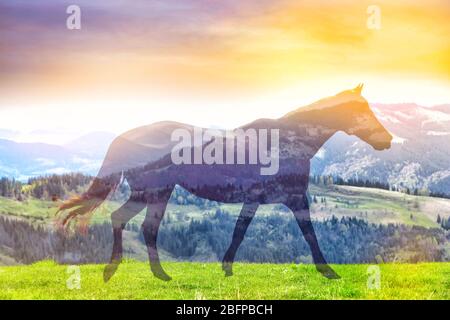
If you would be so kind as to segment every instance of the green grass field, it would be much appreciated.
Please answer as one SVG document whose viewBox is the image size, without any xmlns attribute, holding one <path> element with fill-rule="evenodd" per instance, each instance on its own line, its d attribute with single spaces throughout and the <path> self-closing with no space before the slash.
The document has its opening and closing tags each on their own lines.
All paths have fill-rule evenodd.
<svg viewBox="0 0 450 320">
<path fill-rule="evenodd" d="M 105 284 L 102 277 L 104 265 L 80 265 L 81 289 L 69 289 L 66 283 L 71 276 L 67 266 L 54 264 L 51 260 L 26 266 L 0 267 L 0 299 L 450 299 L 450 263 L 396 264 L 380 264 L 380 289 L 369 289 L 367 285 L 368 279 L 368 265 L 333 265 L 342 278 L 338 280 L 329 280 L 321 276 L 312 265 L 274 264 L 251 264 L 237 263 L 234 268 L 235 276 L 225 278 L 218 263 L 165 263 L 164 268 L 174 279 L 169 282 L 163 282 L 153 277 L 146 262 L 125 261 L 111 280 Z"/>
<path fill-rule="evenodd" d="M 167 262 L 164 266 L 173 279 L 170 283 L 163 282 L 153 277 L 147 263 L 130 260 L 121 265 L 117 273 L 108 284 L 103 283 L 103 265 L 81 265 L 81 289 L 69 290 L 66 283 L 70 276 L 66 266 L 47 261 L 25 266 L 0 266 L 0 299 L 450 299 L 450 263 L 396 264 L 381 264 L 381 289 L 368 289 L 368 265 L 334 265 L 335 270 L 342 276 L 341 280 L 329 280 L 321 276 L 312 265 L 274 264 L 236 264 L 234 277 L 225 278 L 218 263 L 195 263 Z M 420 197 L 382 190 L 341 186 L 319 186 L 311 185 L 310 194 L 326 199 L 326 203 L 311 203 L 312 218 L 318 220 L 326 219 L 334 215 L 338 217 L 350 216 L 376 223 L 396 223 L 429 227 L 437 227 L 436 218 L 438 213 L 443 217 L 450 217 L 450 199 Z M 21 202 L 0 197 L 0 214 L 11 218 L 24 219 L 41 224 L 52 225 L 58 202 L 29 199 Z M 203 211 L 194 206 L 179 206 L 173 204 L 168 207 L 174 222 L 188 222 L 192 219 L 198 219 L 215 212 L 215 208 Z M 93 223 L 108 221 L 111 212 L 120 204 L 108 200 L 94 215 Z M 125 243 L 132 247 L 137 256 L 147 257 L 147 251 L 125 232 Z M 15 261 L 0 246 L 0 264 L 15 265 Z M 235 215 L 239 213 L 240 205 L 223 204 L 222 208 Z M 274 206 L 268 205 L 258 209 L 258 215 L 272 214 Z M 133 219 L 134 223 L 141 224 L 144 212 Z"/>
</svg>

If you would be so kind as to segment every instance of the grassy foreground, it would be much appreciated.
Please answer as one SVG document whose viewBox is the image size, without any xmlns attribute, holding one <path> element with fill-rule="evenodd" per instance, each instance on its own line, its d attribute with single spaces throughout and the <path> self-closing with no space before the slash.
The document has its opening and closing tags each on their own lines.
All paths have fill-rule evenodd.
<svg viewBox="0 0 450 320">
<path fill-rule="evenodd" d="M 50 261 L 46 261 L 27 266 L 0 267 L 0 299 L 450 299 L 450 263 L 396 264 L 379 265 L 381 289 L 369 289 L 367 285 L 368 275 L 367 271 L 368 265 L 337 265 L 333 266 L 342 278 L 338 280 L 328 280 L 317 273 L 313 265 L 274 264 L 251 264 L 237 263 L 234 268 L 235 276 L 225 278 L 218 263 L 165 263 L 164 268 L 174 279 L 169 282 L 163 282 L 153 277 L 146 262 L 127 261 L 122 264 L 114 277 L 107 284 L 103 283 L 103 265 L 80 265 L 81 289 L 69 289 L 66 283 L 72 274 L 68 266 L 58 265 Z"/>
</svg>

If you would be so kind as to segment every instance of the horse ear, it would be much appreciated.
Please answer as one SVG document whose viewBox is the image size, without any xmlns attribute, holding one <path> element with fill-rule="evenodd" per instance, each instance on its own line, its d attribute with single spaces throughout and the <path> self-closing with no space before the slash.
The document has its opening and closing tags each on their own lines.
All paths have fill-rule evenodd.
<svg viewBox="0 0 450 320">
<path fill-rule="evenodd" d="M 361 82 L 353 91 L 359 94 L 361 94 L 363 88 L 363 84 Z"/>
</svg>

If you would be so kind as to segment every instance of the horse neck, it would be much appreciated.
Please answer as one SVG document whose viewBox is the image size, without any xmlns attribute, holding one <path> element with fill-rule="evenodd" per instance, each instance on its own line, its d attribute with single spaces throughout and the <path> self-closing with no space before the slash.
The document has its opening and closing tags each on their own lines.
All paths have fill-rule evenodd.
<svg viewBox="0 0 450 320">
<path fill-rule="evenodd" d="M 288 122 L 288 128 L 295 133 L 296 137 L 309 147 L 311 148 L 311 157 L 322 147 L 325 142 L 329 139 L 337 132 L 341 130 L 345 127 L 344 123 L 348 121 L 348 115 L 345 115 L 341 106 L 332 106 L 332 107 L 302 110 L 300 109 L 296 112 L 292 113 L 278 120 Z"/>
</svg>

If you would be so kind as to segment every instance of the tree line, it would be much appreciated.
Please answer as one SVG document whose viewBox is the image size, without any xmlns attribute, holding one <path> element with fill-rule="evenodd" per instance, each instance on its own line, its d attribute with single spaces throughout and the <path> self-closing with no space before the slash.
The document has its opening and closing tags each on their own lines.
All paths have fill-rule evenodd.
<svg viewBox="0 0 450 320">
<path fill-rule="evenodd" d="M 0 179 L 0 196 L 15 199 L 21 201 L 27 198 L 31 197 L 43 200 L 55 200 L 63 198 L 72 193 L 81 193 L 84 188 L 92 181 L 92 177 L 79 173 L 60 174 L 59 175 L 53 174 L 52 175 L 30 178 L 26 183 L 4 177 Z"/>
<path fill-rule="evenodd" d="M 66 197 L 68 194 L 82 192 L 87 186 L 92 181 L 93 177 L 79 173 L 70 173 L 58 175 L 54 174 L 50 175 L 31 178 L 26 182 L 22 182 L 4 177 L 0 179 L 0 196 L 16 199 L 20 201 L 28 197 L 32 197 L 45 200 L 54 200 Z M 432 197 L 450 198 L 449 194 L 438 192 L 431 192 L 427 190 L 423 190 L 398 187 L 385 182 L 356 178 L 345 179 L 339 176 L 334 176 L 310 175 L 309 182 L 318 185 L 343 185 L 359 187 L 372 188 L 401 192 L 413 195 L 428 195 Z"/>
<path fill-rule="evenodd" d="M 387 225 L 373 224 L 357 218 L 340 218 L 333 217 L 324 221 L 314 221 L 314 225 L 322 251 L 330 263 L 416 262 L 425 261 L 450 261 L 449 253 L 445 249 L 445 245 L 450 239 L 450 233 L 442 229 L 391 224 Z M 87 234 L 69 234 L 26 220 L 21 220 L 0 216 L 0 246 L 2 253 L 14 258 L 18 262 L 26 264 L 45 259 L 52 259 L 64 263 L 106 263 L 110 257 L 112 245 L 111 223 L 94 224 L 90 227 Z M 173 259 L 191 261 L 220 261 L 229 246 L 237 217 L 220 208 L 200 220 L 194 219 L 183 223 L 169 212 L 162 222 L 158 238 L 158 247 L 168 253 Z M 298 225 L 291 215 L 281 214 L 272 214 L 261 217 L 254 217 L 236 257 L 236 261 L 279 263 L 312 263 L 311 252 L 299 229 Z M 131 223 L 125 229 L 135 235 L 125 239 L 137 239 L 143 247 L 144 241 L 140 226 Z"/>
<path fill-rule="evenodd" d="M 108 261 L 110 257 L 112 245 L 112 240 L 111 225 L 106 223 L 91 225 L 87 235 L 76 233 L 70 234 L 63 231 L 54 229 L 42 224 L 35 223 L 30 220 L 22 220 L 4 216 L 0 216 L 0 253 L 14 259 L 18 263 L 28 264 L 45 259 L 52 259 L 58 262 L 65 263 L 103 263 Z"/>
<path fill-rule="evenodd" d="M 448 253 L 445 249 L 445 243 L 450 240 L 450 233 L 438 228 L 431 229 L 422 227 L 391 224 L 386 225 L 369 223 L 361 219 L 346 217 L 339 219 L 333 216 L 330 220 L 313 222 L 323 253 L 330 263 L 355 263 L 392 262 L 449 261 Z M 290 215 L 280 213 L 260 217 L 256 216 L 251 223 L 235 259 L 240 261 L 284 263 L 295 262 L 311 262 L 310 250 L 300 231 L 295 219 Z M 169 223 L 163 221 L 158 240 L 161 247 L 175 257 L 191 260 L 198 258 L 214 260 L 220 260 L 228 247 L 237 217 L 232 215 L 218 208 L 214 214 L 201 220 L 192 220 L 187 224 Z"/>
</svg>

